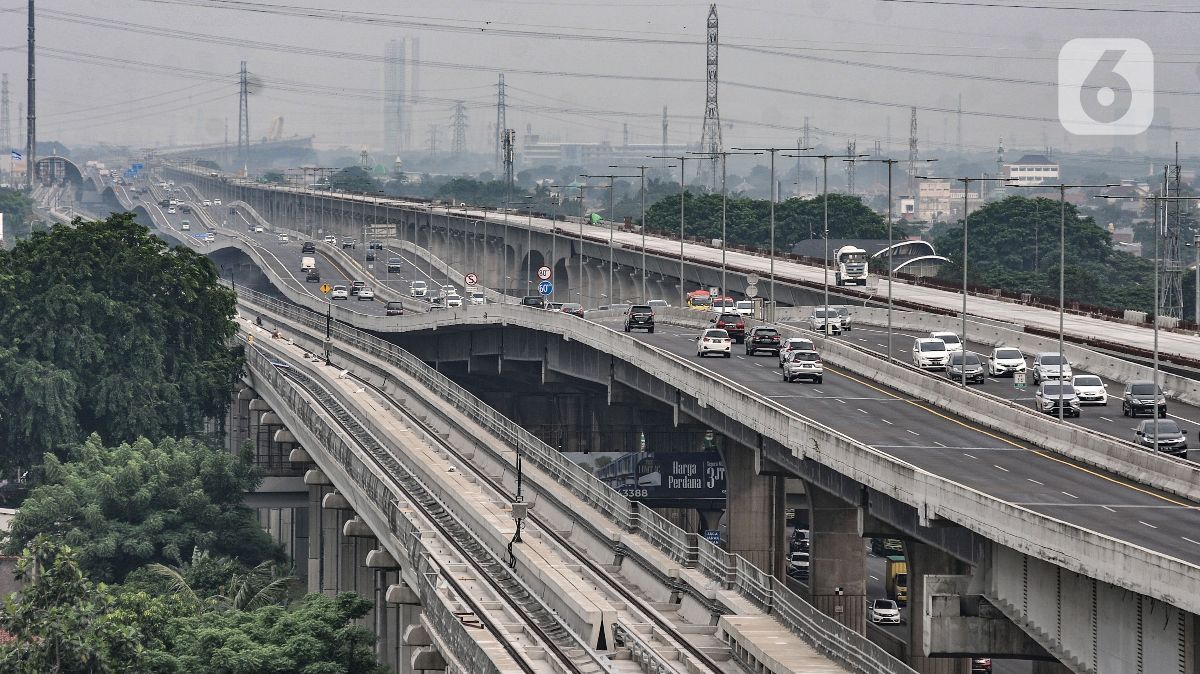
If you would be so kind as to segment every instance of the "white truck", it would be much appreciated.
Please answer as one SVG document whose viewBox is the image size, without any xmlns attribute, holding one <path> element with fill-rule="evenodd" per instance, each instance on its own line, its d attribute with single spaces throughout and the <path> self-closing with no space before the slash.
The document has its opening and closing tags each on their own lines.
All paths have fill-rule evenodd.
<svg viewBox="0 0 1200 674">
<path fill-rule="evenodd" d="M 316 264 L 315 257 L 307 256 L 302 257 L 301 271 L 307 272 L 312 270 L 316 268 Z"/>
<path fill-rule="evenodd" d="M 865 250 L 848 244 L 838 249 L 835 258 L 837 267 L 836 272 L 836 286 L 844 286 L 852 283 L 863 286 L 867 284 L 868 273 L 867 254 Z"/>
</svg>

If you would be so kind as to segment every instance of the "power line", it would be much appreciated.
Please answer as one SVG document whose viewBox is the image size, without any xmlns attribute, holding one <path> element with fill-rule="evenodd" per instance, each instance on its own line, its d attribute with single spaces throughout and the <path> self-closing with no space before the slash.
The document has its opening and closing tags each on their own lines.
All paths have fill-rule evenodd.
<svg viewBox="0 0 1200 674">
<path fill-rule="evenodd" d="M 1135 14 L 1190 15 L 1200 14 L 1200 10 L 1140 8 L 1126 7 L 1102 7 L 1071 5 L 1050 5 L 1026 3 L 1009 4 L 996 2 L 968 2 L 964 0 L 874 0 L 880 2 L 898 4 L 905 4 L 964 7 L 971 8 L 1026 9 L 1064 11 L 1093 12 L 1105 12 Z"/>
</svg>

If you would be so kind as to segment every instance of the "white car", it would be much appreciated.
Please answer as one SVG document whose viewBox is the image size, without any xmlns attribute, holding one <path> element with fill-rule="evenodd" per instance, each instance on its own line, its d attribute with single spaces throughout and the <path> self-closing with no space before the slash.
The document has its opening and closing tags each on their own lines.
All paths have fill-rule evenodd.
<svg viewBox="0 0 1200 674">
<path fill-rule="evenodd" d="M 840 313 L 835 309 L 830 307 L 822 308 L 818 307 L 813 310 L 807 321 L 809 329 L 815 332 L 825 333 L 828 325 L 829 334 L 834 335 L 840 335 L 842 331 L 842 321 Z"/>
<path fill-rule="evenodd" d="M 937 331 L 929 333 L 929 337 L 942 340 L 945 345 L 947 353 L 961 353 L 963 350 L 963 345 L 957 333 L 946 331 Z"/>
<path fill-rule="evenodd" d="M 664 308 L 668 308 L 671 306 L 666 300 L 660 299 L 652 299 L 647 302 L 647 305 L 655 309 Z"/>
<path fill-rule="evenodd" d="M 735 306 L 735 312 L 743 316 L 753 316 L 753 301 L 736 301 Z"/>
<path fill-rule="evenodd" d="M 698 344 L 697 349 L 697 356 L 702 357 L 712 354 L 722 355 L 727 358 L 731 357 L 732 345 L 732 339 L 726 329 L 705 329 L 697 339 Z"/>
<path fill-rule="evenodd" d="M 175 207 L 171 206 L 167 208 L 167 213 L 170 214 L 174 214 L 177 212 L 176 211 Z"/>
<path fill-rule="evenodd" d="M 356 295 L 359 301 L 368 300 L 372 300 L 376 297 L 373 289 L 364 286 L 359 289 Z"/>
<path fill-rule="evenodd" d="M 254 229 L 254 233 L 261 233 L 265 230 L 264 229 L 261 225 L 257 225 L 252 229 Z"/>
<path fill-rule="evenodd" d="M 413 281 L 410 285 L 410 295 L 413 297 L 424 297 L 428 295 L 428 290 L 426 282 L 422 281 Z"/>
<path fill-rule="evenodd" d="M 945 369 L 949 355 L 946 345 L 940 338 L 916 338 L 912 347 L 912 362 L 914 366 L 923 369 Z"/>
<path fill-rule="evenodd" d="M 993 377 L 1010 376 L 1016 373 L 1024 373 L 1027 369 L 1024 353 L 1018 348 L 1001 346 L 993 349 L 988 360 L 988 367 L 989 375 Z"/>
<path fill-rule="evenodd" d="M 877 624 L 901 624 L 901 618 L 900 611 L 895 601 L 888 599 L 877 599 L 873 600 L 868 600 L 868 617 L 871 622 Z"/>
<path fill-rule="evenodd" d="M 1081 405 L 1086 404 L 1107 405 L 1108 399 L 1106 388 L 1100 376 L 1080 374 L 1073 377 L 1071 383 L 1075 390 L 1078 399 Z"/>
<path fill-rule="evenodd" d="M 222 205 L 222 201 L 218 198 L 213 200 L 213 205 L 217 206 L 221 206 Z"/>
<path fill-rule="evenodd" d="M 330 300 L 347 300 L 349 296 L 346 286 L 342 285 L 336 285 L 332 290 L 330 294 Z"/>
<path fill-rule="evenodd" d="M 280 233 L 277 237 L 277 241 L 282 244 L 285 244 L 289 242 L 289 236 L 285 233 Z"/>
<path fill-rule="evenodd" d="M 326 235 L 323 240 L 325 244 L 337 245 L 337 240 L 336 236 L 332 235 Z"/>
<path fill-rule="evenodd" d="M 823 366 L 819 354 L 815 351 L 794 350 L 789 353 L 782 367 L 782 378 L 784 382 L 792 382 L 798 379 L 808 379 L 817 384 L 821 384 L 823 380 Z"/>
<path fill-rule="evenodd" d="M 446 295 L 446 306 L 452 308 L 463 307 L 463 298 L 455 293 L 450 295 Z"/>
<path fill-rule="evenodd" d="M 785 360 L 790 352 L 797 351 L 815 350 L 815 346 L 811 340 L 804 338 L 787 338 L 780 347 L 779 358 L 780 367 L 782 368 Z"/>
<path fill-rule="evenodd" d="M 1074 375 L 1068 359 L 1064 356 L 1060 356 L 1056 353 L 1048 352 L 1036 355 L 1032 367 L 1032 377 L 1035 385 L 1047 380 L 1061 380 L 1069 382 Z"/>
<path fill-rule="evenodd" d="M 210 207 L 212 204 L 211 200 L 205 199 L 202 202 L 202 206 L 206 207 Z"/>
<path fill-rule="evenodd" d="M 486 303 L 486 298 L 484 292 L 480 291 L 475 291 L 471 293 L 469 298 L 469 302 L 474 305 L 482 305 Z"/>
</svg>

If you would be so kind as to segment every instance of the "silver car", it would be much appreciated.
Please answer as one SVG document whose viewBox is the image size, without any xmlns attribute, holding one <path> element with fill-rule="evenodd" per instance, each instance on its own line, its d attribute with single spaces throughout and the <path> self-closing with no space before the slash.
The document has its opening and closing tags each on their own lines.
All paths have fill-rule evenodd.
<svg viewBox="0 0 1200 674">
<path fill-rule="evenodd" d="M 804 351 L 796 350 L 789 352 L 783 364 L 782 378 L 784 382 L 790 382 L 800 379 L 809 379 L 818 384 L 823 383 L 823 365 L 819 355 L 816 351 L 808 350 Z"/>
</svg>

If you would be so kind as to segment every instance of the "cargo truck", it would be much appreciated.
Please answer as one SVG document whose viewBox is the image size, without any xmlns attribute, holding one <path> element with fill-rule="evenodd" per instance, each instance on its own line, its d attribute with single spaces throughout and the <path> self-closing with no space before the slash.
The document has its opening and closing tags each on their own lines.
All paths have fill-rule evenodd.
<svg viewBox="0 0 1200 674">
<path fill-rule="evenodd" d="M 835 257 L 837 268 L 835 273 L 837 286 L 848 285 L 852 283 L 863 286 L 867 284 L 868 273 L 867 256 L 866 251 L 855 246 L 842 246 L 836 253 Z"/>
<path fill-rule="evenodd" d="M 905 557 L 897 555 L 886 557 L 885 584 L 887 597 L 901 604 L 906 604 L 908 600 L 908 584 L 907 563 Z"/>
</svg>

